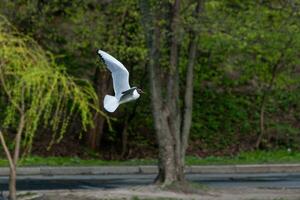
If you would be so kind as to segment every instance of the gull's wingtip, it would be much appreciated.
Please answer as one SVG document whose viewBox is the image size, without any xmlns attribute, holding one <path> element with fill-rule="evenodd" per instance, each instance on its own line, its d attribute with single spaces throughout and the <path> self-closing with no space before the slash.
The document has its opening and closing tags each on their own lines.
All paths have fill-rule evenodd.
<svg viewBox="0 0 300 200">
<path fill-rule="evenodd" d="M 103 51 L 99 49 L 98 48 L 97 52 L 101 60 L 105 63 L 104 57 L 103 56 L 103 52 L 105 51 Z"/>
<path fill-rule="evenodd" d="M 108 57 L 111 57 L 109 54 L 104 51 L 100 49 L 99 48 L 97 52 L 100 56 L 101 57 L 104 59 Z"/>
<path fill-rule="evenodd" d="M 99 49 L 98 48 L 97 53 L 101 55 L 101 54 L 103 51 Z"/>
</svg>

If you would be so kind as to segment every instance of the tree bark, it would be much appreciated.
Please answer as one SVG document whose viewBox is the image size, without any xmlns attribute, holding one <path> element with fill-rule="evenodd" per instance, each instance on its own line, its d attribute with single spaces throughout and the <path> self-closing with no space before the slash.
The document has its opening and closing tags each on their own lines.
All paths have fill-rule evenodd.
<svg viewBox="0 0 300 200">
<path fill-rule="evenodd" d="M 94 126 L 89 132 L 87 138 L 87 144 L 89 148 L 95 151 L 98 151 L 100 147 L 101 140 L 103 133 L 103 129 L 105 121 L 105 119 L 100 113 L 96 112 L 94 116 Z M 103 72 L 101 72 L 101 70 L 98 66 L 95 71 L 94 80 L 94 86 L 96 89 L 99 101 L 99 105 L 103 105 L 103 99 L 108 89 L 107 86 L 108 78 L 107 73 Z"/>
<path fill-rule="evenodd" d="M 190 133 L 192 122 L 193 97 L 193 85 L 194 71 L 194 67 L 196 56 L 196 52 L 197 48 L 196 41 L 198 30 L 193 28 L 190 32 L 189 56 L 189 60 L 187 68 L 186 77 L 185 87 L 184 104 L 183 117 L 182 122 L 181 139 L 182 143 L 181 150 L 181 161 L 184 165 L 185 161 L 185 156 L 186 150 L 188 146 L 188 141 Z M 195 12 L 195 17 L 198 18 L 203 9 L 203 5 L 204 1 L 202 0 L 198 0 L 197 5 Z"/>
<path fill-rule="evenodd" d="M 16 166 L 14 162 L 14 160 L 6 144 L 6 142 L 3 134 L 1 130 L 0 131 L 0 140 L 4 150 L 7 158 L 9 162 L 10 175 L 9 178 L 9 199 L 12 200 L 16 200 Z"/>
<path fill-rule="evenodd" d="M 159 147 L 159 164 L 158 162 L 159 173 L 157 177 L 155 182 L 169 184 L 174 180 L 175 171 L 174 160 L 174 156 L 173 145 L 171 144 L 172 138 L 170 138 L 170 131 L 167 122 L 167 116 L 168 110 L 163 106 L 162 95 L 162 86 L 159 74 L 157 73 L 157 69 L 158 65 L 160 44 L 161 30 L 159 25 L 155 23 L 153 34 L 148 34 L 148 40 L 150 48 L 149 57 L 149 62 L 148 66 L 152 105 L 152 112 L 154 119 L 154 125 L 158 143 Z M 160 15 L 156 13 L 156 18 L 155 22 L 158 22 L 160 19 Z"/>
<path fill-rule="evenodd" d="M 162 82 L 157 80 L 159 79 L 155 72 L 157 71 L 158 64 L 157 63 L 158 57 L 155 56 L 153 52 L 158 52 L 159 46 L 160 30 L 158 26 L 155 26 L 153 43 L 151 50 L 152 54 L 149 68 L 150 68 L 151 89 L 152 93 L 153 111 L 154 109 L 153 115 L 155 119 L 155 125 L 159 147 L 159 173 L 156 181 L 165 186 L 172 184 L 172 183 L 183 179 L 183 169 L 179 166 L 180 154 L 180 118 L 179 101 L 178 62 L 178 49 L 177 36 L 179 16 L 180 0 L 175 0 L 172 10 L 173 15 L 171 25 L 171 33 L 172 31 L 171 40 L 170 63 L 170 69 L 168 75 L 167 94 L 167 98 L 164 102 L 162 99 Z"/>
<path fill-rule="evenodd" d="M 180 4 L 180 0 L 175 0 L 172 11 L 173 15 L 171 25 L 171 36 L 172 36 L 171 40 L 170 63 L 170 72 L 169 76 L 168 95 L 169 98 L 167 104 L 169 111 L 168 122 L 170 129 L 171 136 L 173 140 L 174 156 L 174 163 L 176 170 L 176 175 L 174 181 L 180 181 L 184 179 L 184 163 L 181 162 L 180 155 L 181 144 L 180 135 L 180 128 L 181 114 L 180 109 L 179 88 L 179 84 L 178 53 L 178 44 L 179 26 L 180 18 L 179 20 Z"/>
<path fill-rule="evenodd" d="M 152 112 L 154 120 L 154 124 L 159 148 L 159 155 L 158 164 L 159 172 L 156 181 L 164 186 L 167 186 L 173 183 L 184 181 L 184 157 L 188 138 L 188 134 L 191 124 L 191 120 L 193 88 L 193 71 L 196 49 L 195 40 L 191 38 L 191 43 L 189 53 L 189 57 L 191 60 L 188 65 L 187 76 L 187 84 L 188 90 L 185 95 L 186 110 L 184 113 L 184 122 L 182 122 L 181 114 L 179 90 L 179 79 L 178 54 L 179 46 L 178 37 L 180 17 L 180 0 L 175 0 L 172 6 L 171 34 L 170 43 L 170 68 L 168 72 L 166 72 L 167 78 L 167 83 L 164 85 L 160 75 L 157 73 L 159 65 L 159 51 L 161 47 L 160 41 L 162 32 L 159 22 L 163 14 L 159 10 L 162 6 L 161 4 L 157 5 L 155 15 L 153 26 L 154 29 L 150 29 L 148 24 L 145 25 L 147 41 L 150 50 L 149 53 L 149 61 L 148 65 L 152 105 Z M 146 16 L 144 21 L 149 20 L 149 10 L 146 10 L 147 5 L 143 4 L 144 8 L 143 13 Z M 203 2 L 199 0 L 198 3 Z M 195 38 L 193 34 L 190 35 Z M 162 97 L 166 94 L 166 97 Z"/>
<path fill-rule="evenodd" d="M 25 116 L 23 112 L 22 111 L 19 124 L 17 132 L 15 141 L 15 145 L 13 161 L 15 166 L 17 165 L 19 159 L 20 147 L 21 143 L 21 139 L 23 131 L 25 124 Z"/>
<path fill-rule="evenodd" d="M 152 108 L 155 125 L 155 129 L 158 141 L 159 149 L 159 173 L 155 181 L 165 186 L 166 186 L 176 182 L 184 181 L 184 159 L 191 123 L 191 122 L 193 87 L 193 71 L 196 48 L 195 39 L 196 32 L 193 31 L 189 53 L 190 61 L 188 65 L 186 85 L 185 104 L 184 118 L 182 120 L 181 115 L 179 89 L 178 48 L 179 44 L 178 39 L 179 26 L 180 0 L 175 0 L 172 6 L 171 34 L 170 43 L 170 68 L 167 74 L 167 82 L 165 91 L 159 75 L 157 75 L 158 68 L 161 30 L 159 24 L 154 24 L 154 30 L 152 35 L 148 37 L 150 52 L 149 58 L 150 58 L 148 67 L 149 71 L 150 84 L 150 88 L 152 96 Z M 157 23 L 160 19 L 162 13 L 155 13 L 156 17 L 153 21 Z M 199 0 L 196 13 L 200 12 L 200 0 Z M 163 91 L 167 94 L 165 99 L 162 99 Z"/>
<path fill-rule="evenodd" d="M 16 191 L 16 166 L 15 166 L 12 168 L 10 167 L 9 185 L 9 199 L 12 200 L 17 200 Z"/>
</svg>

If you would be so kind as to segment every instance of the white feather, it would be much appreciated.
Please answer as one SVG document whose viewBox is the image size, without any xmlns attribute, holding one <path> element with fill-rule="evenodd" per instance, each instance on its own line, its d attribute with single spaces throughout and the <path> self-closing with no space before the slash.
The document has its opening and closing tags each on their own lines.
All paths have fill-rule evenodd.
<svg viewBox="0 0 300 200">
<path fill-rule="evenodd" d="M 118 108 L 119 104 L 119 100 L 115 97 L 110 95 L 106 95 L 104 99 L 104 108 L 109 112 L 113 112 Z"/>
<path fill-rule="evenodd" d="M 107 53 L 101 50 L 98 50 L 98 54 L 102 57 L 106 64 L 108 69 L 111 71 L 113 80 L 113 86 L 115 94 L 115 95 L 119 100 L 122 95 L 122 92 L 127 90 L 130 89 L 129 80 L 129 73 L 122 63 Z"/>
</svg>

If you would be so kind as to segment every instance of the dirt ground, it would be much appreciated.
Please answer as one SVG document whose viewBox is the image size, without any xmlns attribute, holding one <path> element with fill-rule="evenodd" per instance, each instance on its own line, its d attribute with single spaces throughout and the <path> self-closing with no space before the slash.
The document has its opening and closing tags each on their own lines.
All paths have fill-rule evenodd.
<svg viewBox="0 0 300 200">
<path fill-rule="evenodd" d="M 20 193 L 21 197 L 17 199 L 24 200 L 105 200 L 118 200 L 122 199 L 123 200 L 127 199 L 134 200 L 144 199 L 151 200 L 160 199 L 158 200 L 173 199 L 180 199 L 185 200 L 189 199 L 200 200 L 300 200 L 300 190 L 294 189 L 261 189 L 247 188 L 225 189 L 209 189 L 199 192 L 202 194 L 185 194 L 173 192 L 163 191 L 155 186 L 146 186 L 141 187 L 135 187 L 119 189 L 91 190 L 69 190 L 37 191 L 30 194 L 25 194 Z"/>
</svg>

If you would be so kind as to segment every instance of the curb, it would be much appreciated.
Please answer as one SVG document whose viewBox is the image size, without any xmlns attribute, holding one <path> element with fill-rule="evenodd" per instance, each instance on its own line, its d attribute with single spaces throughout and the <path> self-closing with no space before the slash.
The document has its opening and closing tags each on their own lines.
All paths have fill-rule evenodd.
<svg viewBox="0 0 300 200">
<path fill-rule="evenodd" d="M 50 167 L 46 166 L 36 167 L 19 167 L 17 170 L 17 175 L 22 176 L 43 176 L 66 175 L 88 175 L 123 174 L 154 174 L 158 173 L 157 166 L 151 165 L 145 165 L 140 166 L 100 166 L 78 167 L 71 166 L 69 167 Z M 185 172 L 189 174 L 232 174 L 255 173 L 300 173 L 300 164 L 255 164 L 251 165 L 216 165 L 194 166 L 186 166 Z M 0 167 L 0 176 L 9 176 L 9 168 L 5 167 Z"/>
</svg>

